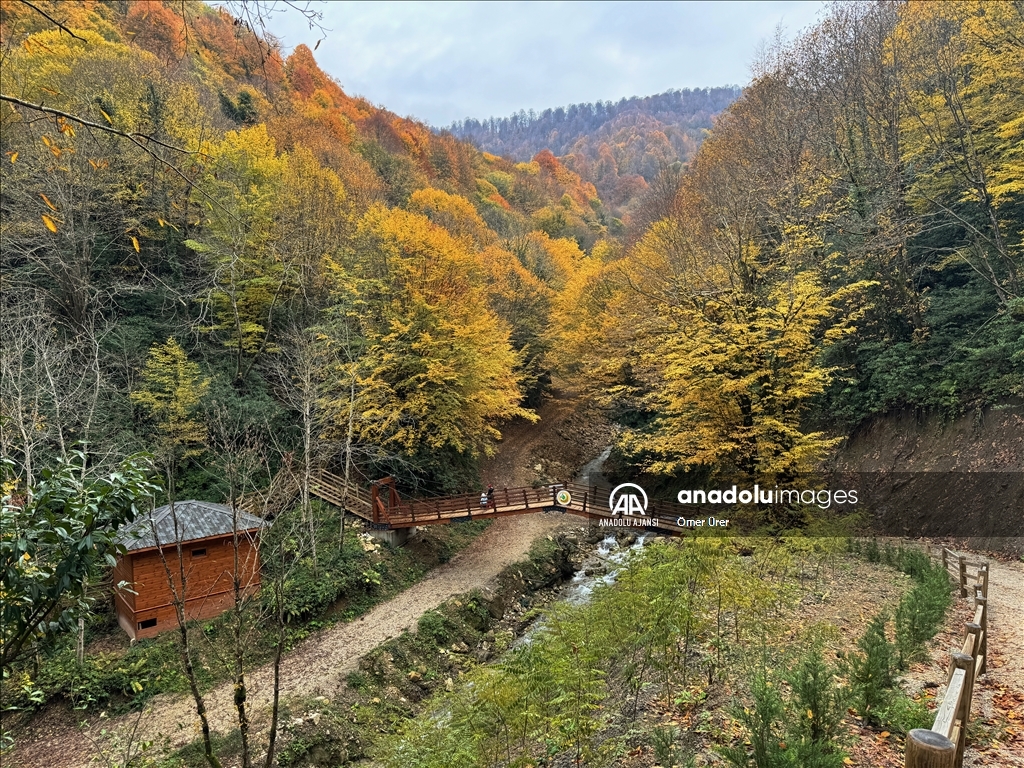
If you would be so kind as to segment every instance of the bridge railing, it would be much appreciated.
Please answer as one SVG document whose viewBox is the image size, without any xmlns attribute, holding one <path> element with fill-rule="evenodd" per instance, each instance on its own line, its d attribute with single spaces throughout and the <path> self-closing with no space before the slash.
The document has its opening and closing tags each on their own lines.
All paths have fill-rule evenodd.
<svg viewBox="0 0 1024 768">
<path fill-rule="evenodd" d="M 905 768 L 963 768 L 967 726 L 969 721 L 975 683 L 979 675 L 985 672 L 988 641 L 988 563 L 979 563 L 976 580 L 972 585 L 975 603 L 975 611 L 972 621 L 965 623 L 965 638 L 960 651 L 952 653 L 948 668 L 946 691 L 931 729 L 914 729 L 908 735 L 906 745 Z M 967 585 L 963 575 L 965 571 L 965 559 L 956 555 L 962 593 Z M 948 568 L 950 553 L 943 548 L 942 563 Z"/>
<path fill-rule="evenodd" d="M 482 504 L 480 493 L 468 493 L 437 499 L 406 499 L 381 510 L 374 521 L 396 528 L 433 524 L 521 513 L 534 510 L 553 509 L 599 519 L 611 519 L 619 517 L 610 511 L 610 489 L 571 483 L 549 484 L 537 487 L 496 488 L 488 504 Z M 669 502 L 649 501 L 646 519 L 636 518 L 638 522 L 667 530 L 682 531 L 688 526 L 678 526 L 677 521 L 682 514 L 700 514 L 699 508 Z M 560 491 L 569 491 L 570 501 L 559 500 Z"/>
<path fill-rule="evenodd" d="M 496 489 L 489 503 L 481 504 L 481 493 L 468 493 L 437 499 L 405 499 L 398 505 L 392 505 L 387 511 L 386 521 L 393 527 L 420 525 L 471 518 L 475 515 L 487 516 L 542 508 L 558 504 L 555 495 L 562 485 L 554 486 L 511 488 Z"/>
</svg>

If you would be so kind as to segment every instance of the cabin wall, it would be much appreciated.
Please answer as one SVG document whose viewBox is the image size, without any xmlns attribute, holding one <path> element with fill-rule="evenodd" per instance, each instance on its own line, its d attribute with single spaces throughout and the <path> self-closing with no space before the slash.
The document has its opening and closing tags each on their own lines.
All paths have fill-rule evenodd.
<svg viewBox="0 0 1024 768">
<path fill-rule="evenodd" d="M 112 575 L 112 585 L 114 590 L 115 602 L 118 606 L 118 610 L 120 614 L 122 603 L 128 611 L 133 611 L 135 607 L 135 596 L 132 585 L 134 578 L 132 565 L 133 561 L 130 556 L 117 558 Z M 118 585 L 122 582 L 127 583 L 128 589 L 118 589 Z"/>
<path fill-rule="evenodd" d="M 119 624 L 131 638 L 135 639 L 135 624 L 133 620 L 135 605 L 133 567 L 133 559 L 130 554 L 118 558 L 114 567 L 112 577 L 112 584 L 114 595 L 114 602 Z M 124 588 L 117 588 L 122 581 L 128 585 Z"/>
<path fill-rule="evenodd" d="M 217 616 L 234 605 L 233 585 L 234 557 L 231 535 L 220 538 L 188 542 L 182 546 L 182 559 L 187 587 L 185 613 L 188 620 L 200 620 Z M 144 639 L 178 627 L 173 595 L 168 583 L 167 573 L 159 551 L 154 549 L 126 556 L 132 576 L 133 588 L 137 594 L 130 603 L 126 598 L 118 601 L 119 623 L 133 639 Z M 238 565 L 243 587 L 247 593 L 258 589 L 260 581 L 258 550 L 247 537 L 239 542 Z M 162 548 L 176 585 L 180 589 L 180 571 L 177 548 L 169 546 Z"/>
</svg>

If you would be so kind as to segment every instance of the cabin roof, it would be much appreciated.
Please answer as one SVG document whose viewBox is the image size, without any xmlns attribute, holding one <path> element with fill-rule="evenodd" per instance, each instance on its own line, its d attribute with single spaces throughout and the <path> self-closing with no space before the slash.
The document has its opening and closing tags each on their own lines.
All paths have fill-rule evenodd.
<svg viewBox="0 0 1024 768">
<path fill-rule="evenodd" d="M 122 527 L 118 532 L 117 539 L 130 551 L 134 551 L 185 542 L 231 534 L 235 527 L 232 509 L 226 505 L 203 501 L 189 500 L 174 503 L 173 515 L 171 505 L 165 505 L 140 516 L 132 523 Z M 238 509 L 237 513 L 237 531 L 242 532 L 260 528 L 265 525 L 265 520 Z"/>
</svg>

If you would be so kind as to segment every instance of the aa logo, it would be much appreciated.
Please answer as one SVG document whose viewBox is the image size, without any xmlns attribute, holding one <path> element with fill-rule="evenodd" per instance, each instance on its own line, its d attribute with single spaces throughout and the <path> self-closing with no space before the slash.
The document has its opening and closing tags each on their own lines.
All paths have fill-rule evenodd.
<svg viewBox="0 0 1024 768">
<path fill-rule="evenodd" d="M 648 503 L 647 495 L 641 487 L 635 484 L 625 483 L 614 488 L 611 492 L 609 499 L 609 506 L 613 514 L 622 515 L 632 515 L 645 516 Z"/>
</svg>

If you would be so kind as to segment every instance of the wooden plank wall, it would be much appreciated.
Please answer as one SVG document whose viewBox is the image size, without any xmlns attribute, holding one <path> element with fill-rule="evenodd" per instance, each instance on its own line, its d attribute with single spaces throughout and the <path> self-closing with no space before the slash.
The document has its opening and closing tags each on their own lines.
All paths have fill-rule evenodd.
<svg viewBox="0 0 1024 768">
<path fill-rule="evenodd" d="M 167 573 L 159 551 L 155 549 L 126 556 L 130 563 L 122 568 L 122 573 L 129 572 L 136 595 L 118 593 L 119 624 L 135 639 L 144 639 L 177 627 L 174 597 L 167 579 Z M 231 535 L 221 538 L 186 543 L 181 550 L 187 588 L 185 611 L 187 619 L 198 620 L 215 617 L 233 605 L 233 586 L 234 556 Z M 242 582 L 248 593 L 258 589 L 260 582 L 259 550 L 247 536 L 239 542 L 239 568 Z M 176 547 L 164 547 L 163 551 L 179 594 L 181 581 Z M 156 618 L 156 625 L 140 629 L 139 624 Z M 197 550 L 205 550 L 205 554 L 199 554 Z M 114 576 L 118 580 L 124 576 Z"/>
</svg>

